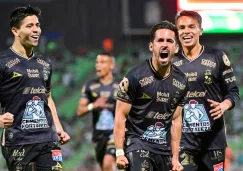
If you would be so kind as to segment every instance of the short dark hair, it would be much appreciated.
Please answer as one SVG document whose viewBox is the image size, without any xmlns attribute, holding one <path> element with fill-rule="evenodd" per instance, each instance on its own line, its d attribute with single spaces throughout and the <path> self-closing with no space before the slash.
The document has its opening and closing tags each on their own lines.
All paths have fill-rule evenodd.
<svg viewBox="0 0 243 171">
<path fill-rule="evenodd" d="M 41 14 L 41 10 L 37 7 L 34 7 L 28 6 L 26 7 L 18 7 L 11 12 L 10 17 L 10 28 L 15 27 L 19 29 L 21 25 L 21 23 L 24 19 L 25 17 L 35 15 L 40 19 Z"/>
<path fill-rule="evenodd" d="M 176 37 L 176 41 L 178 37 L 177 34 L 178 36 L 177 30 L 174 24 L 166 20 L 165 21 L 161 21 L 160 23 L 154 25 L 152 28 L 150 32 L 150 42 L 153 42 L 155 38 L 155 32 L 160 29 L 168 29 L 174 32 Z"/>
<path fill-rule="evenodd" d="M 175 21 L 177 25 L 177 21 L 179 17 L 184 16 L 188 16 L 193 18 L 197 20 L 199 24 L 200 29 L 202 26 L 202 19 L 201 15 L 197 12 L 193 11 L 188 11 L 184 10 L 182 11 L 177 13 L 177 16 L 176 14 Z"/>
</svg>

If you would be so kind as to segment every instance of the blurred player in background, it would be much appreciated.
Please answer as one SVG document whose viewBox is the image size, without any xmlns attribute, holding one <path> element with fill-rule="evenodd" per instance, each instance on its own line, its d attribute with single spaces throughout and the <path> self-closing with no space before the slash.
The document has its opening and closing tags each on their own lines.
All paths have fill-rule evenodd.
<svg viewBox="0 0 243 171">
<path fill-rule="evenodd" d="M 225 149 L 227 146 L 225 130 L 224 115 L 225 111 L 233 108 L 239 99 L 239 90 L 236 84 L 236 79 L 230 62 L 227 56 L 223 51 L 204 46 L 200 44 L 199 39 L 203 32 L 202 25 L 202 17 L 197 12 L 191 11 L 180 11 L 176 17 L 176 25 L 182 49 L 174 59 L 173 57 L 173 64 L 183 71 L 187 75 L 189 84 L 189 90 L 187 93 L 187 101 L 184 109 L 180 159 L 181 163 L 186 171 L 208 171 L 223 170 L 225 155 Z"/>
<path fill-rule="evenodd" d="M 27 7 L 18 7 L 10 14 L 10 22 L 11 30 L 14 35 L 14 41 L 12 46 L 8 49 L 0 53 L 0 101 L 4 113 L 0 118 L 0 126 L 4 128 L 2 138 L 2 152 L 7 164 L 9 170 L 14 171 L 22 170 L 27 171 L 40 170 L 45 171 L 58 170 L 62 170 L 62 152 L 59 146 L 58 139 L 63 144 L 67 142 L 70 138 L 68 134 L 63 129 L 57 115 L 55 105 L 51 96 L 51 83 L 52 67 L 50 60 L 35 52 L 32 48 L 37 46 L 41 31 L 39 19 L 41 12 L 39 8 Z"/>
<path fill-rule="evenodd" d="M 115 66 L 115 61 L 113 56 L 109 53 L 104 52 L 99 54 L 96 59 L 96 66 L 95 64 L 97 78 L 89 81 L 83 86 L 78 108 L 77 113 L 78 116 L 82 116 L 92 111 L 93 117 L 93 137 L 92 139 L 95 145 L 96 158 L 100 165 L 103 171 L 113 171 L 115 168 L 115 148 L 113 134 L 114 120 L 116 100 L 117 89 L 119 84 L 115 79 L 112 72 Z"/>
<path fill-rule="evenodd" d="M 130 171 L 146 170 L 153 171 L 180 171 L 184 169 L 179 162 L 179 144 L 181 135 L 182 111 L 185 99 L 184 98 L 187 88 L 187 80 L 185 74 L 175 67 L 171 65 L 171 60 L 178 48 L 177 39 L 177 32 L 174 24 L 167 21 L 163 21 L 153 26 L 151 30 L 150 37 L 149 49 L 152 53 L 152 57 L 128 72 L 119 85 L 120 88 L 118 92 L 114 132 L 116 148 L 116 154 L 117 158 L 116 163 L 119 169 L 125 168 Z"/>
</svg>

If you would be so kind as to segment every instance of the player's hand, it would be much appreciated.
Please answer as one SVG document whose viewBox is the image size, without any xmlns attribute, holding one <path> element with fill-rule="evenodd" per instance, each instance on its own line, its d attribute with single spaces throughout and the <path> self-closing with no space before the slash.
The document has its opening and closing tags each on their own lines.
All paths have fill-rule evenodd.
<svg viewBox="0 0 243 171">
<path fill-rule="evenodd" d="M 7 113 L 0 115 L 0 127 L 3 128 L 8 128 L 12 126 L 14 119 L 14 115 L 8 112 Z"/>
<path fill-rule="evenodd" d="M 99 108 L 97 107 L 101 108 L 105 107 L 105 105 L 108 99 L 104 97 L 101 97 L 97 99 L 93 104 L 94 108 Z"/>
<path fill-rule="evenodd" d="M 127 168 L 129 163 L 127 159 L 124 155 L 121 155 L 117 157 L 116 161 L 116 165 L 118 169 L 123 169 Z"/>
<path fill-rule="evenodd" d="M 214 120 L 219 119 L 224 113 L 228 108 L 228 106 L 223 102 L 220 103 L 213 100 L 208 99 L 207 101 L 211 104 L 209 105 L 214 109 L 210 110 L 210 113 Z"/>
<path fill-rule="evenodd" d="M 59 137 L 59 141 L 61 144 L 62 145 L 66 143 L 70 140 L 70 136 L 63 130 L 58 130 L 57 132 Z"/>
<path fill-rule="evenodd" d="M 172 171 L 183 171 L 184 168 L 183 167 L 179 161 L 178 159 L 174 158 L 172 158 Z"/>
</svg>

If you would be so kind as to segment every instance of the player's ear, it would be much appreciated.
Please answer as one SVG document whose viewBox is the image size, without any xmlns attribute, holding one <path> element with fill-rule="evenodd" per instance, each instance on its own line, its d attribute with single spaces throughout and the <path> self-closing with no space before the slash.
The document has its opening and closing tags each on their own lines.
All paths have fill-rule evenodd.
<svg viewBox="0 0 243 171">
<path fill-rule="evenodd" d="M 176 48 L 175 53 L 178 53 L 179 49 L 179 45 L 180 44 L 176 43 Z"/>
<path fill-rule="evenodd" d="M 14 36 L 18 36 L 18 29 L 16 27 L 12 27 L 11 30 L 14 35 Z"/>
<path fill-rule="evenodd" d="M 201 37 L 203 30 L 203 28 L 200 28 L 200 34 L 199 34 Z"/>
<path fill-rule="evenodd" d="M 153 43 L 151 41 L 149 44 L 149 49 L 152 53 L 153 49 Z"/>
</svg>

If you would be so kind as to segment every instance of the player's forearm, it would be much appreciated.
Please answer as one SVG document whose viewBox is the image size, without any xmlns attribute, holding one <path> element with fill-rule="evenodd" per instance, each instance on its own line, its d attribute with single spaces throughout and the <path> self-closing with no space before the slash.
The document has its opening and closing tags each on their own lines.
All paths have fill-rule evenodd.
<svg viewBox="0 0 243 171">
<path fill-rule="evenodd" d="M 171 140 L 172 152 L 173 158 L 174 158 L 178 159 L 179 153 L 179 149 L 181 136 L 182 126 L 181 121 L 178 117 L 177 119 L 172 121 L 171 134 Z"/>
<path fill-rule="evenodd" d="M 77 116 L 83 116 L 87 114 L 92 110 L 88 108 L 88 105 L 79 105 L 79 106 L 76 113 L 77 113 Z"/>
<path fill-rule="evenodd" d="M 54 122 L 55 125 L 57 130 L 63 130 L 62 126 L 58 117 L 55 105 L 53 100 L 50 94 L 48 97 L 48 105 L 51 111 Z"/>
<path fill-rule="evenodd" d="M 117 149 L 123 149 L 124 147 L 125 130 L 125 124 L 126 118 L 124 117 L 118 117 L 119 114 L 116 113 L 115 123 L 114 128 L 114 135 L 115 145 Z"/>
<path fill-rule="evenodd" d="M 230 109 L 233 105 L 231 101 L 227 99 L 226 99 L 222 102 L 221 102 L 225 108 L 225 110 L 226 110 Z"/>
</svg>

